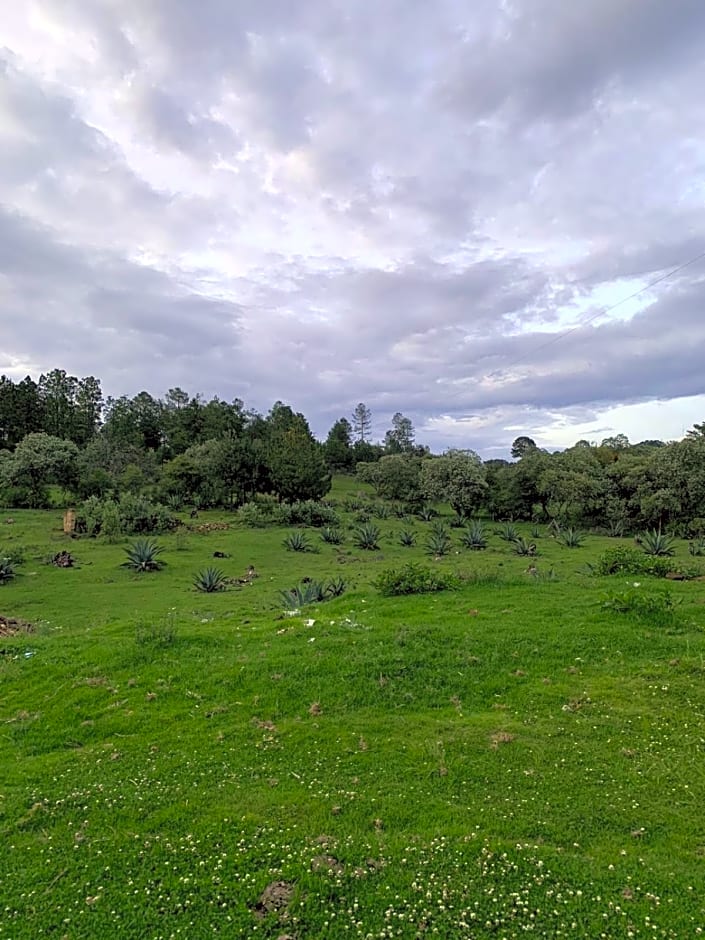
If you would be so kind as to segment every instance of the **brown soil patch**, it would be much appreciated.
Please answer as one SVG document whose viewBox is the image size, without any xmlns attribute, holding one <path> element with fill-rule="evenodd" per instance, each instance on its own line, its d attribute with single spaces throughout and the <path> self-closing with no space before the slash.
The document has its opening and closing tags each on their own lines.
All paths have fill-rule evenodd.
<svg viewBox="0 0 705 940">
<path fill-rule="evenodd" d="M 21 634 L 29 634 L 34 632 L 35 628 L 31 623 L 18 618 L 6 618 L 0 614 L 0 637 L 9 637 Z"/>
<path fill-rule="evenodd" d="M 255 907 L 255 914 L 262 918 L 272 913 L 283 912 L 288 906 L 294 894 L 294 885 L 288 882 L 282 881 L 277 881 L 269 884 L 262 893 L 259 898 Z"/>
</svg>

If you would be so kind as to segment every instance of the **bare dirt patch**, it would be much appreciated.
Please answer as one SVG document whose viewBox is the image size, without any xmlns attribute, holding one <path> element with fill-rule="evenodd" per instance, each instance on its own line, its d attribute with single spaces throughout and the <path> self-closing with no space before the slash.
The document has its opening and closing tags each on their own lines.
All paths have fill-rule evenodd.
<svg viewBox="0 0 705 940">
<path fill-rule="evenodd" d="M 9 637 L 22 634 L 29 634 L 34 633 L 35 629 L 34 625 L 28 622 L 18 618 L 8 618 L 0 615 L 0 637 Z"/>
</svg>

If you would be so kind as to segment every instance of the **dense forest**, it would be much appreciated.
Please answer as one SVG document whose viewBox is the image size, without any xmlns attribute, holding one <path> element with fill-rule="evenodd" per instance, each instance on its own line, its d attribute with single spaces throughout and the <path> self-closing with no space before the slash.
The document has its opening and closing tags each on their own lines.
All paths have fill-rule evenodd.
<svg viewBox="0 0 705 940">
<path fill-rule="evenodd" d="M 497 519 L 534 520 L 602 528 L 616 535 L 656 527 L 693 537 L 705 535 L 705 424 L 696 425 L 681 441 L 666 443 L 654 440 L 631 444 L 623 434 L 593 444 L 584 440 L 561 452 L 551 453 L 537 447 L 529 436 L 518 437 L 511 446 L 512 460 L 481 460 L 471 448 L 434 455 L 416 444 L 412 420 L 397 412 L 382 443 L 370 441 L 371 412 L 362 402 L 332 425 L 324 443 L 315 438 L 304 415 L 277 401 L 266 415 L 247 409 L 241 400 L 204 399 L 175 387 L 160 400 L 145 392 L 129 397 L 104 399 L 98 378 L 77 378 L 57 369 L 35 381 L 28 377 L 19 382 L 0 376 L 0 504 L 10 508 L 43 508 L 58 490 L 67 501 L 110 501 L 128 497 L 148 499 L 174 510 L 188 506 L 236 508 L 262 497 L 288 503 L 322 499 L 329 491 L 332 473 L 348 473 L 373 486 L 378 495 L 416 510 L 428 502 L 445 501 L 464 518 L 481 512 Z"/>
</svg>

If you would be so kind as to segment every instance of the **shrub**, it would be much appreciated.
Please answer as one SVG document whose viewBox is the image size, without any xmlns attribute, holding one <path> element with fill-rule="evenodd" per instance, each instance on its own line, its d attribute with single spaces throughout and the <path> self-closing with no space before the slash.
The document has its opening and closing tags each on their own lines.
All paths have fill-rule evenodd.
<svg viewBox="0 0 705 940">
<path fill-rule="evenodd" d="M 353 542 L 358 548 L 366 550 L 379 550 L 379 540 L 381 536 L 380 530 L 375 524 L 367 523 L 367 524 L 359 526 L 354 530 L 353 537 Z"/>
<path fill-rule="evenodd" d="M 224 573 L 220 569 L 213 567 L 208 567 L 198 572 L 194 577 L 193 581 L 193 585 L 198 592 L 209 593 L 214 593 L 224 590 L 227 586 L 227 579 Z"/>
<path fill-rule="evenodd" d="M 429 593 L 458 588 L 459 584 L 458 578 L 452 575 L 434 571 L 427 567 L 412 563 L 406 565 L 399 569 L 387 569 L 380 573 L 373 586 L 384 596 L 396 596 Z"/>
<path fill-rule="evenodd" d="M 641 537 L 641 542 L 644 553 L 654 556 L 672 556 L 674 552 L 673 544 L 674 540 L 671 536 L 656 530 L 651 530 L 643 533 Z"/>
<path fill-rule="evenodd" d="M 673 624 L 676 618 L 675 605 L 672 595 L 669 591 L 650 592 L 640 590 L 636 587 L 623 592 L 612 594 L 602 602 L 602 608 L 609 611 L 633 616 L 639 619 L 644 619 L 661 626 L 668 626 Z"/>
<path fill-rule="evenodd" d="M 237 517 L 239 522 L 249 527 L 262 527 L 276 523 L 278 520 L 274 518 L 273 514 L 269 512 L 255 502 L 251 501 L 243 504 L 237 511 Z"/>
<path fill-rule="evenodd" d="M 314 550 L 305 532 L 299 531 L 295 531 L 285 536 L 282 543 L 288 551 L 299 552 L 313 552 Z"/>
<path fill-rule="evenodd" d="M 625 546 L 619 546 L 607 550 L 600 556 L 594 567 L 594 572 L 599 575 L 609 575 L 620 573 L 635 575 L 650 575 L 658 577 L 664 577 L 674 571 L 674 564 L 665 557 L 648 556 L 637 549 Z M 697 576 L 693 573 L 684 573 L 686 577 Z"/>
<path fill-rule="evenodd" d="M 324 526 L 321 530 L 321 539 L 328 544 L 339 545 L 343 543 L 344 539 L 343 533 L 340 529 L 328 526 Z"/>
<path fill-rule="evenodd" d="M 100 499 L 94 496 L 85 500 L 77 512 L 76 527 L 78 532 L 82 532 L 92 537 L 104 534 L 111 539 L 123 534 L 143 535 L 173 530 L 179 526 L 181 522 L 165 506 L 151 502 L 143 497 L 125 493 L 117 503 L 108 499 Z"/>
<path fill-rule="evenodd" d="M 125 549 L 127 559 L 124 565 L 134 571 L 142 573 L 145 572 L 157 571 L 163 566 L 163 562 L 159 561 L 158 556 L 164 551 L 154 540 L 142 539 L 136 541 Z"/>
<path fill-rule="evenodd" d="M 487 548 L 487 540 L 484 527 L 482 523 L 478 521 L 473 521 L 469 527 L 460 535 L 461 544 L 468 549 L 478 551 L 483 550 Z"/>
<path fill-rule="evenodd" d="M 412 530 L 406 529 L 399 532 L 399 540 L 400 544 L 404 547 L 413 547 L 416 543 L 416 533 Z"/>
<path fill-rule="evenodd" d="M 119 540 L 122 536 L 124 531 L 119 507 L 113 500 L 106 500 L 103 505 L 103 509 L 100 530 L 101 536 L 108 542 L 114 542 Z"/>
<path fill-rule="evenodd" d="M 313 500 L 306 500 L 280 505 L 272 514 L 280 524 L 285 525 L 320 527 L 325 526 L 337 526 L 340 522 L 339 517 L 335 510 L 324 502 Z"/>
<path fill-rule="evenodd" d="M 0 558 L 0 584 L 7 583 L 15 577 L 15 565 L 10 558 Z"/>
<path fill-rule="evenodd" d="M 570 527 L 569 528 L 562 530 L 560 536 L 559 534 L 558 539 L 566 548 L 574 548 L 581 547 L 585 540 L 585 535 L 577 529 Z"/>
</svg>

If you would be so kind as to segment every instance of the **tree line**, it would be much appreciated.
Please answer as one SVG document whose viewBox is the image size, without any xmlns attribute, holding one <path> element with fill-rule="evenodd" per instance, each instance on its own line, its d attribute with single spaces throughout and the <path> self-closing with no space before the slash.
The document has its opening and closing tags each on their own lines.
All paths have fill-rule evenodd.
<svg viewBox="0 0 705 940">
<path fill-rule="evenodd" d="M 34 381 L 29 377 L 19 382 L 0 376 L 0 502 L 9 507 L 47 506 L 51 485 L 59 485 L 73 498 L 103 497 L 126 493 L 150 495 L 170 505 L 237 506 L 264 492 L 285 501 L 320 499 L 329 492 L 332 473 L 354 473 L 383 497 L 414 507 L 433 501 L 448 501 L 459 515 L 488 514 L 491 518 L 546 521 L 627 531 L 650 527 L 679 528 L 705 535 L 705 423 L 695 426 L 683 440 L 669 443 L 653 440 L 633 444 L 621 433 L 596 444 L 583 440 L 562 452 L 548 453 L 527 436 L 520 436 L 512 443 L 511 460 L 481 460 L 472 449 L 452 450 L 436 457 L 416 442 L 412 420 L 397 412 L 382 442 L 372 441 L 372 411 L 362 402 L 332 425 L 324 442 L 316 440 L 304 415 L 277 401 L 265 415 L 246 407 L 241 400 L 204 399 L 174 387 L 161 399 L 143 391 L 133 397 L 105 398 L 96 377 L 78 378 L 56 369 Z"/>
</svg>

